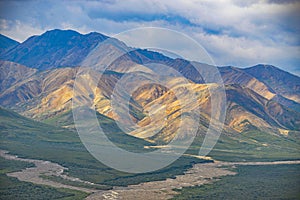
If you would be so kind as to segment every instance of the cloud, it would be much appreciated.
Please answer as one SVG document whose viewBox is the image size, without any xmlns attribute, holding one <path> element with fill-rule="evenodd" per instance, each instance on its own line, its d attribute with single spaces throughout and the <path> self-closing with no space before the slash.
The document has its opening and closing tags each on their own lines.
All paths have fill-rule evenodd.
<svg viewBox="0 0 300 200">
<path fill-rule="evenodd" d="M 218 58 L 216 63 L 219 65 L 231 65 L 246 66 L 250 65 L 254 63 L 264 63 L 275 64 L 283 60 L 287 62 L 290 59 L 296 60 L 299 58 L 300 48 L 299 46 L 292 46 L 281 44 L 274 43 L 270 43 L 266 45 L 260 41 L 255 40 L 251 40 L 243 37 L 233 38 L 226 35 L 211 35 L 200 33 L 195 33 L 194 36 L 207 49 L 214 49 L 210 53 L 214 58 Z"/>
<path fill-rule="evenodd" d="M 212 56 L 217 64 L 224 65 L 230 65 L 247 66 L 261 62 L 273 64 L 294 72 L 299 71 L 299 67 L 300 25 L 300 2 L 295 0 L 284 1 L 280 0 L 222 0 L 218 1 L 208 0 L 175 0 L 171 1 L 157 0 L 117 0 L 109 1 L 105 0 L 99 1 L 60 1 L 0 1 L 0 32 L 15 39 L 22 41 L 34 34 L 39 34 L 49 29 L 59 28 L 64 29 L 74 29 L 82 33 L 96 31 L 111 35 L 133 28 L 156 26 L 180 31 L 192 37 L 202 44 Z"/>
<path fill-rule="evenodd" d="M 0 26 L 1 34 L 3 34 L 10 37 L 11 38 L 18 41 L 22 41 L 26 39 L 30 36 L 35 35 L 39 35 L 43 33 L 45 31 L 30 24 L 25 24 L 18 20 L 10 20 L 0 19 Z"/>
</svg>

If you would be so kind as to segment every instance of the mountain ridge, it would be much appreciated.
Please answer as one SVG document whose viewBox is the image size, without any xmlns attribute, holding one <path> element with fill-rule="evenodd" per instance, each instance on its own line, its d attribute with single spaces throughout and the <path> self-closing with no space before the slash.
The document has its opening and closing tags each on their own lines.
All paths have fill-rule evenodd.
<svg viewBox="0 0 300 200">
<path fill-rule="evenodd" d="M 4 35 L 0 34 L 0 54 L 1 54 L 6 51 L 16 46 L 17 45 L 21 44 L 20 43 Z"/>
<path fill-rule="evenodd" d="M 24 41 L 13 48 L 1 54 L 0 59 L 15 62 L 32 68 L 36 68 L 40 70 L 44 70 L 64 66 L 74 66 L 79 65 L 92 49 L 94 48 L 101 42 L 108 38 L 108 37 L 99 33 L 92 33 L 83 35 L 75 31 L 71 30 L 62 30 L 56 29 L 48 31 L 41 35 L 37 36 L 33 36 Z"/>
<path fill-rule="evenodd" d="M 55 29 L 38 36 L 34 36 L 5 53 L 1 58 L 8 56 L 22 62 L 17 63 L 6 61 L 0 61 L 0 75 L 1 79 L 0 84 L 1 91 L 0 98 L 0 105 L 12 109 L 30 117 L 41 120 L 49 119 L 70 111 L 73 94 L 73 84 L 79 68 L 78 64 L 97 46 L 98 42 L 108 38 L 95 32 L 83 35 L 75 31 L 70 30 L 64 31 Z M 300 97 L 294 92 L 299 90 L 298 82 L 300 78 L 272 66 L 257 65 L 249 68 L 223 67 L 218 68 L 224 81 L 228 102 L 228 114 L 225 125 L 229 132 L 243 132 L 249 129 L 257 128 L 269 132 L 275 132 L 279 134 L 299 129 L 300 116 L 298 111 L 300 107 L 299 101 Z M 209 119 L 210 105 L 209 87 L 217 87 L 217 82 L 205 83 L 203 78 L 198 71 L 192 66 L 196 64 L 202 72 L 207 73 L 212 66 L 200 63 L 193 63 L 183 59 L 175 58 L 170 58 L 160 53 L 141 49 L 132 49 L 116 39 L 116 44 L 131 50 L 117 59 L 107 67 L 110 73 L 103 74 L 101 81 L 97 83 L 97 69 L 92 69 L 89 73 L 82 76 L 93 88 L 91 95 L 86 85 L 79 85 L 84 95 L 91 99 L 96 109 L 99 113 L 118 121 L 120 117 L 112 112 L 111 101 L 111 95 L 116 82 L 126 73 L 136 73 L 143 76 L 147 80 L 147 76 L 153 76 L 154 70 L 151 64 L 161 64 L 166 65 L 176 70 L 189 80 L 191 86 L 197 93 L 199 101 L 190 106 L 192 110 L 196 105 L 204 109 L 201 115 L 202 131 L 206 128 Z M 170 95 L 169 89 L 158 86 L 149 85 L 136 91 L 130 103 L 131 109 L 130 113 L 132 120 L 140 124 L 143 128 L 131 134 L 144 137 L 146 128 L 160 123 L 162 116 L 156 109 L 152 110 L 155 103 L 170 105 L 167 111 L 167 117 L 174 126 L 165 127 L 165 132 L 160 134 L 169 139 L 173 137 L 179 119 L 180 107 L 177 100 Z M 170 76 L 165 80 L 175 87 L 186 87 L 176 76 Z M 112 43 L 110 48 L 98 53 L 113 53 L 119 49 Z M 149 120 L 148 111 L 154 112 L 155 120 Z M 292 79 L 286 86 L 279 76 L 284 76 L 284 79 Z M 180 97 L 189 102 L 184 95 Z M 20 64 L 28 62 L 30 66 Z"/>
</svg>

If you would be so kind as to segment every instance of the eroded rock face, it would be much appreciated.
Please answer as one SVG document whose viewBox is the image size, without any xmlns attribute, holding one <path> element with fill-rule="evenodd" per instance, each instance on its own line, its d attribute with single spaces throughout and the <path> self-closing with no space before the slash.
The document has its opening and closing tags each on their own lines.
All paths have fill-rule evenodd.
<svg viewBox="0 0 300 200">
<path fill-rule="evenodd" d="M 74 81 L 79 68 L 61 68 L 44 71 L 39 71 L 15 63 L 7 62 L 2 62 L 1 69 L 1 86 L 3 91 L 0 95 L 0 102 L 2 106 L 15 109 L 25 115 L 40 120 L 54 117 L 70 111 L 72 106 L 73 90 Z M 181 122 L 180 117 L 182 108 L 181 101 L 186 102 L 190 101 L 188 97 L 184 93 L 180 93 L 180 87 L 188 87 L 178 77 L 169 77 L 167 81 L 168 85 L 172 85 L 173 88 L 168 88 L 162 85 L 156 84 L 149 84 L 146 82 L 139 87 L 132 94 L 130 103 L 131 107 L 134 111 L 131 115 L 132 120 L 138 124 L 141 128 L 129 133 L 137 137 L 145 137 L 150 126 L 162 129 L 153 139 L 168 142 L 173 138 Z M 300 118 L 299 113 L 287 108 L 271 99 L 265 98 L 253 90 L 236 84 L 225 86 L 227 97 L 227 115 L 225 125 L 229 130 L 240 132 L 254 128 L 263 129 L 270 129 L 277 128 L 285 130 L 291 130 L 299 128 L 298 122 Z M 111 104 L 112 95 L 115 85 L 122 76 L 122 73 L 114 72 L 103 74 L 99 80 L 99 73 L 91 69 L 88 73 L 78 76 L 90 84 L 80 84 L 82 95 L 92 99 L 91 101 L 95 107 L 96 111 L 112 119 L 119 120 L 119 116 L 113 112 Z M 201 121 L 200 132 L 205 132 L 207 125 L 209 124 L 211 107 L 209 88 L 217 88 L 218 84 L 201 84 L 190 82 L 188 86 L 193 93 L 194 91 L 198 101 L 190 103 L 188 107 L 184 108 L 187 112 L 197 108 L 201 108 Z M 174 94 L 174 87 L 179 91 L 179 98 Z M 163 105 L 164 109 L 158 109 Z M 136 73 L 132 71 L 129 73 Z"/>
<path fill-rule="evenodd" d="M 101 42 L 105 41 L 108 37 L 98 33 L 82 35 L 74 31 L 51 30 L 39 36 L 34 36 L 1 54 L 2 59 L 15 61 L 16 63 L 1 60 L 0 67 L 0 105 L 14 110 L 24 115 L 40 120 L 59 116 L 70 111 L 73 94 L 73 84 L 81 62 L 88 65 L 95 64 L 87 74 L 79 76 L 89 84 L 79 84 L 83 95 L 90 99 L 97 112 L 116 120 L 120 120 L 120 116 L 113 111 L 111 104 L 113 90 L 117 82 L 124 74 L 135 73 L 142 73 L 146 80 L 148 76 L 155 76 L 155 69 L 150 67 L 152 63 L 165 65 L 178 72 L 187 79 L 198 100 L 189 104 L 187 108 L 182 107 L 178 98 L 172 93 L 172 89 L 185 86 L 177 76 L 165 77 L 167 83 L 173 87 L 168 88 L 164 85 L 149 84 L 145 81 L 132 95 L 130 103 L 131 110 L 129 119 L 138 124 L 141 128 L 129 134 L 139 137 L 145 136 L 147 127 L 158 124 L 165 128 L 155 137 L 166 141 L 171 139 L 180 125 L 179 119 L 182 109 L 189 111 L 201 107 L 200 133 L 204 133 L 208 126 L 210 118 L 211 102 L 208 88 L 219 87 L 216 83 L 205 83 L 202 76 L 192 65 L 196 64 L 203 73 L 208 73 L 212 66 L 188 61 L 183 59 L 172 59 L 160 53 L 142 49 L 132 49 L 120 41 L 116 40 L 103 48 L 96 48 L 96 52 L 92 51 Z M 250 68 L 241 69 L 233 67 L 220 67 L 219 69 L 225 85 L 228 105 L 225 129 L 229 132 L 241 132 L 251 129 L 261 129 L 274 131 L 280 133 L 278 130 L 299 130 L 299 110 L 300 78 L 269 65 L 258 65 Z M 107 72 L 99 79 L 98 75 L 105 63 L 120 54 L 120 47 L 130 51 L 119 57 L 107 66 Z M 185 94 L 180 94 L 180 101 L 188 102 L 189 98 Z M 164 106 L 165 112 L 161 111 L 157 105 Z M 96 56 L 96 63 L 93 62 L 94 56 Z M 132 80 L 131 85 L 137 84 Z M 101 69 L 95 69 L 99 65 Z"/>
</svg>

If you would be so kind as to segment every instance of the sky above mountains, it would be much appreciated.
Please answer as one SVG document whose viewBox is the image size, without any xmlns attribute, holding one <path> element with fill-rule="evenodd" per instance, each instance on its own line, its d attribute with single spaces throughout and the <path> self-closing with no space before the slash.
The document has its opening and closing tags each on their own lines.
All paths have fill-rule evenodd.
<svg viewBox="0 0 300 200">
<path fill-rule="evenodd" d="M 266 63 L 274 65 L 296 74 L 300 75 L 300 22 L 300 2 L 289 0 L 262 0 L 258 1 L 228 0 L 215 1 L 207 0 L 198 1 L 186 0 L 161 1 L 157 0 L 135 0 L 71 1 L 55 1 L 0 1 L 0 33 L 21 42 L 33 35 L 40 34 L 50 29 L 72 29 L 84 33 L 95 31 L 112 36 L 128 29 L 153 26 L 167 28 L 185 33 L 201 44 L 209 53 L 217 65 L 232 65 L 240 67 L 250 66 L 259 63 Z"/>
</svg>

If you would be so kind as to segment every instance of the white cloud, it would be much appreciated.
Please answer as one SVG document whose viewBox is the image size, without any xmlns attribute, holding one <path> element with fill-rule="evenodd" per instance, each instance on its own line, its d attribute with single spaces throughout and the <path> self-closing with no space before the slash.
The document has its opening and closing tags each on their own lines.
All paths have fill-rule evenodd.
<svg viewBox="0 0 300 200">
<path fill-rule="evenodd" d="M 252 40 L 243 37 L 235 38 L 230 37 L 225 35 L 211 35 L 200 33 L 197 34 L 194 34 L 194 37 L 208 49 L 211 49 L 214 59 L 216 59 L 218 65 L 237 65 L 241 66 L 246 65 L 250 65 L 254 63 L 275 63 L 281 60 L 297 59 L 299 55 L 300 51 L 300 46 L 291 46 L 273 43 L 266 45 L 260 41 Z"/>
<path fill-rule="evenodd" d="M 21 41 L 33 34 L 39 34 L 48 29 L 58 28 L 67 29 L 74 29 L 82 33 L 97 31 L 105 34 L 112 35 L 129 29 L 150 26 L 156 26 L 180 31 L 194 38 L 211 53 L 216 63 L 220 65 L 231 65 L 246 66 L 262 62 L 279 65 L 295 72 L 299 70 L 300 61 L 299 57 L 300 39 L 299 41 L 300 27 L 299 23 L 300 15 L 300 1 L 260 0 L 245 1 L 241 0 L 222 0 L 218 1 L 208 0 L 175 0 L 171 1 L 161 0 L 131 0 L 125 1 L 121 0 L 107 1 L 75 1 L 71 3 L 57 0 L 53 3 L 52 1 L 32 1 L 20 2 L 22 1 L 0 3 L 1 8 L 5 7 L 6 11 L 0 12 L 0 32 L 13 38 Z"/>
<path fill-rule="evenodd" d="M 30 36 L 43 34 L 44 30 L 34 26 L 27 24 L 25 24 L 18 20 L 11 21 L 3 19 L 1 19 L 0 22 L 0 26 L 1 34 L 3 34 L 17 41 L 21 42 L 27 39 Z"/>
</svg>

